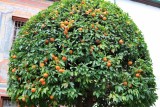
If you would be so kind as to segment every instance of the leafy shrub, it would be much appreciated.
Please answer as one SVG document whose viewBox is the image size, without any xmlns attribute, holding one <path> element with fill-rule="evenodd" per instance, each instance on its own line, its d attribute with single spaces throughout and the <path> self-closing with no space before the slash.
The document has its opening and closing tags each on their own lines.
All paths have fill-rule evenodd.
<svg viewBox="0 0 160 107">
<path fill-rule="evenodd" d="M 35 16 L 31 18 L 21 30 L 16 40 L 10 53 L 9 75 L 8 88 L 8 93 L 11 98 L 19 103 L 22 107 L 26 105 L 29 106 L 34 106 L 38 105 L 42 107 L 53 106 L 66 105 L 70 107 L 75 105 L 77 107 L 91 107 L 95 104 L 99 107 L 136 107 L 148 107 L 154 104 L 157 97 L 155 92 L 156 88 L 155 79 L 152 69 L 152 63 L 142 34 L 133 21 L 129 18 L 128 14 L 124 13 L 119 7 L 103 0 L 63 0 L 60 2 L 56 2 L 46 10 L 42 11 Z"/>
</svg>

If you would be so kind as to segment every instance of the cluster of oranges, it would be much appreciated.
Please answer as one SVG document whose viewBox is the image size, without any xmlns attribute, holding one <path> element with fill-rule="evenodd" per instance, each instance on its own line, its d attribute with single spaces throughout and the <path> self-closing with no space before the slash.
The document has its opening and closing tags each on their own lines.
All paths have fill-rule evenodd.
<svg viewBox="0 0 160 107">
<path fill-rule="evenodd" d="M 65 20 L 65 21 L 60 22 L 60 26 L 63 30 L 64 28 L 64 33 L 63 31 L 64 35 L 66 35 L 67 37 L 69 29 L 73 26 L 74 20 L 70 20 L 70 21 Z"/>
</svg>

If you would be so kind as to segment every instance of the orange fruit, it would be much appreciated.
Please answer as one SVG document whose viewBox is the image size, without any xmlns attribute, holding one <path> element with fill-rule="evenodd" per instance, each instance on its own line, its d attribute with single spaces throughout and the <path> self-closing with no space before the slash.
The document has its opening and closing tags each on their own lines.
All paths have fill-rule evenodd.
<svg viewBox="0 0 160 107">
<path fill-rule="evenodd" d="M 64 61 L 68 60 L 67 59 L 67 57 L 63 56 L 62 59 Z"/>
<path fill-rule="evenodd" d="M 105 17 L 103 17 L 104 22 L 106 20 L 108 19 Z"/>
<path fill-rule="evenodd" d="M 97 15 L 94 13 L 92 13 L 92 17 L 95 17 Z"/>
<path fill-rule="evenodd" d="M 73 12 L 70 12 L 70 15 L 73 15 Z"/>
<path fill-rule="evenodd" d="M 36 65 L 32 65 L 32 69 L 36 69 Z"/>
<path fill-rule="evenodd" d="M 44 81 L 40 83 L 43 85 L 45 85 L 47 83 Z"/>
<path fill-rule="evenodd" d="M 68 34 L 68 30 L 64 30 L 64 35 L 67 35 Z"/>
<path fill-rule="evenodd" d="M 31 91 L 31 92 L 35 93 L 33 92 L 36 92 L 36 88 L 32 88 Z"/>
<path fill-rule="evenodd" d="M 140 73 L 136 73 L 136 77 L 139 78 L 140 77 Z"/>
<path fill-rule="evenodd" d="M 43 77 L 47 78 L 48 77 L 48 73 L 44 73 L 43 76 Z"/>
<path fill-rule="evenodd" d="M 84 0 L 83 2 L 82 0 L 81 4 L 85 4 Z"/>
<path fill-rule="evenodd" d="M 127 86 L 128 84 L 125 80 L 123 83 L 124 86 Z"/>
<path fill-rule="evenodd" d="M 12 69 L 12 70 L 13 74 L 16 70 L 16 68 Z"/>
<path fill-rule="evenodd" d="M 46 80 L 42 78 L 39 80 L 41 83 L 45 81 Z"/>
<path fill-rule="evenodd" d="M 95 30 L 98 30 L 98 27 L 96 27 Z"/>
<path fill-rule="evenodd" d="M 25 97 L 23 97 L 22 100 L 24 103 L 26 101 Z"/>
<path fill-rule="evenodd" d="M 105 15 L 109 13 L 106 11 L 102 13 L 104 14 L 102 15 Z"/>
<path fill-rule="evenodd" d="M 54 60 L 58 60 L 58 57 L 54 57 Z"/>
<path fill-rule="evenodd" d="M 40 64 L 40 67 L 44 67 L 44 63 L 42 61 Z"/>
<path fill-rule="evenodd" d="M 88 15 L 89 13 L 89 11 L 87 11 L 84 13 Z"/>
<path fill-rule="evenodd" d="M 87 10 L 90 12 L 92 12 L 92 9 Z"/>
<path fill-rule="evenodd" d="M 54 98 L 54 96 L 51 95 L 50 98 L 52 101 Z"/>
<path fill-rule="evenodd" d="M 60 25 L 61 28 L 65 28 L 65 26 L 63 23 L 61 24 Z"/>
<path fill-rule="evenodd" d="M 66 70 L 63 69 L 59 69 L 59 72 L 62 73 Z"/>
<path fill-rule="evenodd" d="M 56 70 L 60 70 L 60 66 L 56 66 L 56 68 L 55 66 Z"/>
<path fill-rule="evenodd" d="M 73 54 L 73 51 L 71 50 L 68 51 L 70 52 L 68 53 Z"/>
<path fill-rule="evenodd" d="M 18 57 L 15 55 L 13 55 L 12 58 L 15 59 Z"/>
<path fill-rule="evenodd" d="M 128 65 L 130 66 L 134 63 L 132 61 L 128 61 Z"/>
<path fill-rule="evenodd" d="M 54 42 L 56 40 L 54 38 L 50 38 L 50 42 Z"/>
<path fill-rule="evenodd" d="M 77 29 L 80 31 L 81 31 L 84 29 L 82 28 Z"/>
<path fill-rule="evenodd" d="M 124 42 L 121 38 L 119 41 L 119 44 L 121 44 L 121 46 Z"/>
<path fill-rule="evenodd" d="M 140 73 L 144 70 L 140 69 L 136 71 L 138 72 L 139 73 Z"/>
<path fill-rule="evenodd" d="M 45 41 L 46 46 L 49 42 L 49 40 L 45 40 Z"/>
<path fill-rule="evenodd" d="M 105 57 L 103 57 L 103 61 L 106 62 L 107 60 L 107 58 Z"/>
<path fill-rule="evenodd" d="M 107 62 L 107 67 L 110 67 L 112 64 L 109 62 Z"/>
<path fill-rule="evenodd" d="M 70 23 L 67 21 L 65 21 L 64 24 L 67 25 Z"/>
</svg>

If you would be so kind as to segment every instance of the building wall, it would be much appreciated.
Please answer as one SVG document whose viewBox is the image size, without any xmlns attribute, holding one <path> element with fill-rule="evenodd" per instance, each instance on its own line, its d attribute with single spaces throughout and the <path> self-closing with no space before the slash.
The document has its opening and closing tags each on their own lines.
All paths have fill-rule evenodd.
<svg viewBox="0 0 160 107">
<path fill-rule="evenodd" d="M 7 76 L 9 60 L 9 52 L 11 48 L 13 40 L 14 28 L 14 21 L 12 20 L 12 16 L 21 17 L 21 18 L 25 18 L 29 19 L 31 17 L 36 14 L 43 9 L 47 8 L 48 6 L 52 4 L 52 2 L 47 2 L 39 0 L 23 0 L 25 2 L 21 2 L 23 1 L 21 0 L 0 0 L 0 94 L 4 93 L 5 95 L 5 92 L 7 85 L 3 85 L 7 83 Z"/>
</svg>

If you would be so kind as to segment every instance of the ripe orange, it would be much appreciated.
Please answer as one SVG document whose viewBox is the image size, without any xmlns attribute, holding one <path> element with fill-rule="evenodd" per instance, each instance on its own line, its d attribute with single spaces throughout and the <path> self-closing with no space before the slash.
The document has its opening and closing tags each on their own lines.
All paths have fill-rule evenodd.
<svg viewBox="0 0 160 107">
<path fill-rule="evenodd" d="M 67 57 L 63 56 L 62 59 L 64 61 L 68 60 L 67 59 Z"/>
<path fill-rule="evenodd" d="M 25 97 L 23 97 L 22 100 L 24 103 L 26 101 Z"/>
<path fill-rule="evenodd" d="M 97 15 L 94 13 L 92 13 L 92 17 L 95 17 Z"/>
<path fill-rule="evenodd" d="M 45 81 L 46 80 L 42 78 L 39 80 L 41 83 Z"/>
<path fill-rule="evenodd" d="M 55 66 L 56 70 L 60 70 L 60 66 L 56 66 L 56 68 Z"/>
<path fill-rule="evenodd" d="M 18 57 L 15 55 L 13 55 L 12 58 L 15 59 Z"/>
<path fill-rule="evenodd" d="M 61 28 L 65 28 L 65 26 L 63 23 L 61 24 L 60 25 Z"/>
<path fill-rule="evenodd" d="M 110 67 L 112 64 L 109 62 L 107 62 L 107 67 Z"/>
<path fill-rule="evenodd" d="M 140 77 L 140 73 L 136 73 L 136 77 L 139 78 Z"/>
<path fill-rule="evenodd" d="M 52 101 L 54 98 L 54 96 L 51 95 L 50 98 Z"/>
<path fill-rule="evenodd" d="M 124 42 L 121 38 L 119 41 L 119 44 L 121 44 L 121 46 Z"/>
<path fill-rule="evenodd" d="M 105 57 L 103 57 L 103 61 L 106 62 L 107 60 L 107 58 Z"/>
<path fill-rule="evenodd" d="M 58 57 L 54 57 L 54 60 L 58 60 Z"/>
<path fill-rule="evenodd" d="M 98 30 L 98 27 L 96 27 L 95 30 Z"/>
<path fill-rule="evenodd" d="M 84 29 L 80 28 L 79 27 L 79 31 L 82 31 Z"/>
<path fill-rule="evenodd" d="M 123 83 L 124 86 L 127 86 L 128 84 L 125 80 Z"/>
<path fill-rule="evenodd" d="M 105 17 L 103 17 L 104 22 L 106 20 L 108 19 Z"/>
<path fill-rule="evenodd" d="M 140 69 L 136 71 L 138 72 L 139 73 L 140 73 L 144 70 Z"/>
<path fill-rule="evenodd" d="M 42 61 L 40 64 L 40 67 L 44 67 L 44 63 Z"/>
<path fill-rule="evenodd" d="M 48 77 L 48 73 L 44 73 L 43 75 L 46 79 Z"/>
<path fill-rule="evenodd" d="M 73 51 L 71 50 L 68 51 L 70 52 L 68 53 L 73 54 Z"/>
<path fill-rule="evenodd" d="M 82 0 L 81 4 L 85 4 L 84 0 L 83 2 Z"/>
<path fill-rule="evenodd" d="M 43 85 L 45 85 L 47 83 L 44 81 L 40 83 Z"/>
<path fill-rule="evenodd" d="M 132 61 L 128 61 L 128 65 L 130 66 L 134 63 Z"/>
<path fill-rule="evenodd" d="M 105 15 L 109 12 L 106 11 L 102 13 L 104 14 L 102 15 Z"/>
<path fill-rule="evenodd" d="M 45 40 L 45 41 L 46 46 L 49 42 L 49 40 Z"/>
<path fill-rule="evenodd" d="M 13 74 L 16 70 L 16 68 L 12 69 L 12 70 Z"/>
<path fill-rule="evenodd" d="M 88 15 L 89 13 L 89 11 L 87 11 L 84 13 Z"/>
<path fill-rule="evenodd" d="M 87 10 L 90 12 L 92 12 L 92 9 Z"/>
<path fill-rule="evenodd" d="M 31 91 L 31 92 L 35 93 L 33 92 L 36 92 L 36 88 L 32 88 Z"/>
<path fill-rule="evenodd" d="M 73 12 L 70 12 L 70 15 L 73 15 Z"/>
<path fill-rule="evenodd" d="M 66 70 L 63 69 L 59 69 L 59 72 L 62 73 Z"/>
<path fill-rule="evenodd" d="M 54 38 L 50 38 L 50 42 L 54 42 L 56 40 Z"/>
<path fill-rule="evenodd" d="M 67 21 L 65 21 L 64 24 L 67 25 L 70 23 Z"/>
</svg>

